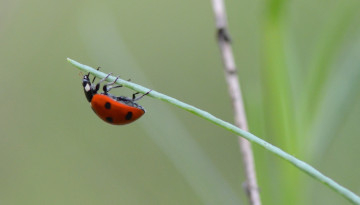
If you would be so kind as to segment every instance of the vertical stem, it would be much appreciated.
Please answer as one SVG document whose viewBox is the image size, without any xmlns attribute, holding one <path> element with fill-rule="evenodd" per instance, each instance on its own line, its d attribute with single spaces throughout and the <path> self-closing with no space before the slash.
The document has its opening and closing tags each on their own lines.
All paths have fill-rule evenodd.
<svg viewBox="0 0 360 205">
<path fill-rule="evenodd" d="M 231 45 L 231 40 L 228 31 L 227 24 L 227 20 L 225 8 L 223 0 L 212 0 L 213 8 L 215 16 L 216 25 L 217 33 L 217 38 L 223 61 L 226 80 L 227 81 L 229 93 L 231 98 L 235 121 L 236 126 L 244 130 L 248 131 L 248 127 L 246 117 L 238 76 Z M 246 182 L 245 186 L 249 201 L 251 205 L 261 205 L 261 203 L 258 186 L 257 184 L 255 167 L 253 154 L 250 142 L 240 136 L 238 137 L 240 150 L 242 155 L 246 178 Z"/>
</svg>

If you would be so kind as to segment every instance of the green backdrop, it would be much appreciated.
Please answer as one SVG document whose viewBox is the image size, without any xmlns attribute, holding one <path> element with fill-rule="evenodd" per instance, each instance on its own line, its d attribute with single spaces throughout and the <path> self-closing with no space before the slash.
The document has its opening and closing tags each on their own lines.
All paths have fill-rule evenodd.
<svg viewBox="0 0 360 205">
<path fill-rule="evenodd" d="M 65 61 L 67 57 L 94 67 L 101 66 L 104 72 L 110 72 L 193 105 L 232 123 L 233 117 L 216 40 L 211 1 L 84 1 L 0 0 L 0 69 L 1 73 L 0 130 L 0 204 L 12 205 L 35 204 L 205 204 L 248 204 L 242 186 L 244 179 L 236 136 L 180 109 L 148 97 L 139 101 L 148 112 L 139 121 L 126 126 L 112 126 L 101 121 L 91 110 L 84 96 L 78 70 Z M 360 109 L 360 4 L 358 0 L 328 1 L 293 0 L 243 1 L 226 1 L 229 24 L 251 132 L 314 166 L 328 176 L 360 195 L 359 131 Z M 345 199 L 262 148 L 254 146 L 256 164 L 262 202 L 266 205 L 293 204 L 350 204 Z M 132 91 L 124 88 L 113 92 L 120 95 L 131 95 Z"/>
</svg>

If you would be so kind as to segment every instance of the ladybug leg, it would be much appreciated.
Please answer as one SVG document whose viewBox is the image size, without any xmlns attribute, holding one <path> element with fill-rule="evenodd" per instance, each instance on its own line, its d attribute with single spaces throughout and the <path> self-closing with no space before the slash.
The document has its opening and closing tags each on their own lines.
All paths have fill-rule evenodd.
<svg viewBox="0 0 360 205">
<path fill-rule="evenodd" d="M 96 76 L 94 76 L 94 77 L 91 84 L 92 84 L 93 92 L 94 93 L 96 93 L 99 89 L 99 84 L 100 82 L 94 86 L 94 82 L 96 78 Z M 90 71 L 87 75 L 89 79 Z M 97 70 L 100 70 L 101 67 L 98 67 Z M 105 78 L 106 79 L 108 76 Z"/>
<path fill-rule="evenodd" d="M 93 84 L 96 78 L 96 77 L 95 75 L 92 81 L 92 85 Z M 101 67 L 98 67 L 97 70 L 100 70 Z M 89 72 L 88 76 L 88 78 L 90 74 Z"/>
<path fill-rule="evenodd" d="M 115 84 L 115 83 L 119 78 L 121 76 L 117 76 L 115 80 L 113 82 L 109 83 L 107 83 L 107 84 L 103 86 L 103 90 L 106 95 L 111 89 L 115 88 L 122 87 L 122 85 L 110 86 L 111 85 Z"/>
<path fill-rule="evenodd" d="M 123 87 L 123 85 L 112 86 L 108 87 L 110 85 L 116 84 L 115 83 L 120 77 L 121 76 L 117 76 L 114 82 L 106 84 L 103 88 L 105 94 L 111 90 L 111 89 L 116 88 Z M 130 79 L 126 80 L 130 82 L 132 80 Z"/>
<path fill-rule="evenodd" d="M 105 78 L 101 79 L 98 83 L 99 84 L 106 80 L 112 73 L 109 73 Z"/>
<path fill-rule="evenodd" d="M 121 76 L 117 76 L 115 80 L 112 82 L 106 84 L 106 86 L 112 85 L 116 83 L 116 82 L 119 78 Z"/>
<path fill-rule="evenodd" d="M 97 92 L 100 88 L 100 84 L 108 78 L 112 73 L 109 73 L 106 77 L 100 80 L 95 86 L 94 91 L 96 91 Z"/>
<path fill-rule="evenodd" d="M 150 93 L 152 90 L 149 90 L 148 92 L 144 94 L 139 97 L 136 98 L 136 95 L 140 93 L 138 92 L 134 93 L 132 96 L 132 101 L 136 101 L 139 100 Z"/>
<path fill-rule="evenodd" d="M 134 93 L 132 96 L 132 100 L 135 101 L 137 93 L 138 94 L 140 93 L 138 92 Z"/>
<path fill-rule="evenodd" d="M 124 87 L 121 85 L 116 85 L 118 86 L 113 86 L 107 87 L 107 91 L 108 93 L 111 89 L 115 88 Z"/>
</svg>

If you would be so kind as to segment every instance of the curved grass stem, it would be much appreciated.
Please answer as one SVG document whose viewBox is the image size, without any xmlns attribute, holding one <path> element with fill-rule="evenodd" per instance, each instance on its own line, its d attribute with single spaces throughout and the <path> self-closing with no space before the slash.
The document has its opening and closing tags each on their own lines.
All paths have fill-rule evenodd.
<svg viewBox="0 0 360 205">
<path fill-rule="evenodd" d="M 222 120 L 218 118 L 207 112 L 168 96 L 153 90 L 146 96 L 150 96 L 157 99 L 167 102 L 180 108 L 188 111 L 217 125 L 245 138 L 250 141 L 264 148 L 283 159 L 287 161 L 299 169 L 312 177 L 317 180 L 326 185 L 341 195 L 354 204 L 360 205 L 360 197 L 348 189 L 339 184 L 330 178 L 326 176 L 310 165 L 305 162 L 298 159 L 277 147 L 248 132 L 243 130 L 232 124 Z M 69 58 L 66 60 L 82 71 L 89 72 L 93 75 L 100 78 L 104 78 L 107 74 L 99 71 L 91 67 L 80 63 Z M 119 78 L 115 83 L 144 94 L 145 93 L 152 90 L 136 84 Z M 115 81 L 116 77 L 110 75 L 105 81 L 111 82 Z"/>
</svg>

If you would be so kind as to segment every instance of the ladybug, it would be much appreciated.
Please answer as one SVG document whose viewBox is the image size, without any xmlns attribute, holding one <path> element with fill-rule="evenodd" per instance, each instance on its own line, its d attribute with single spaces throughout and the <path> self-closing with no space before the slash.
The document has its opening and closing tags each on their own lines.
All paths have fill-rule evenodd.
<svg viewBox="0 0 360 205">
<path fill-rule="evenodd" d="M 89 74 L 83 76 L 82 84 L 84 89 L 85 96 L 90 103 L 92 110 L 103 120 L 108 123 L 115 125 L 124 125 L 133 122 L 141 117 L 145 113 L 145 109 L 140 105 L 134 102 L 148 94 L 151 90 L 136 99 L 136 95 L 140 93 L 138 92 L 133 94 L 132 99 L 124 96 L 115 96 L 107 92 L 114 88 L 122 87 L 121 85 L 113 86 L 119 77 L 116 78 L 115 81 L 104 85 L 103 88 L 103 93 L 99 94 L 97 93 L 100 87 L 100 83 L 106 80 L 111 74 L 109 74 L 104 78 L 99 81 L 96 85 L 93 85 L 96 77 L 93 78 L 92 82 L 90 82 Z"/>
</svg>

